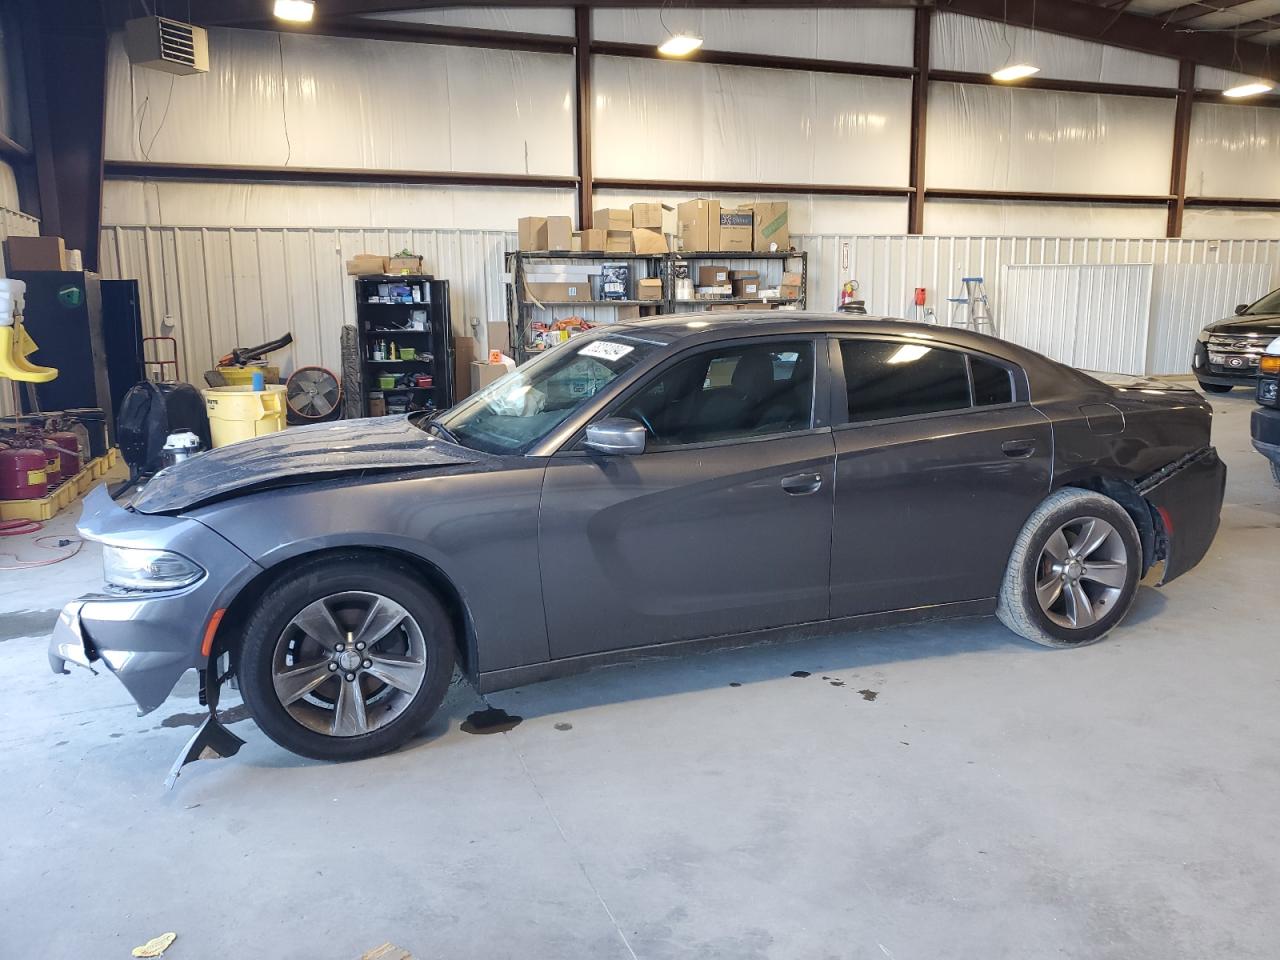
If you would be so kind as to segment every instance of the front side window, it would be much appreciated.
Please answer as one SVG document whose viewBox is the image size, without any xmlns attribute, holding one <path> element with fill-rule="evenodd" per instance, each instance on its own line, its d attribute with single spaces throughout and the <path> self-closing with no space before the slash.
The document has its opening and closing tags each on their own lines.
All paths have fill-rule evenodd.
<svg viewBox="0 0 1280 960">
<path fill-rule="evenodd" d="M 969 381 L 964 354 L 917 344 L 869 340 L 841 340 L 840 345 L 848 399 L 848 418 L 850 423 L 963 409 L 970 407 Z"/>
<path fill-rule="evenodd" d="M 809 429 L 812 422 L 814 347 L 810 340 L 756 343 L 705 350 L 673 365 L 620 405 L 614 415 L 636 420 L 646 426 L 650 446 L 668 446 L 752 437 Z"/>
<path fill-rule="evenodd" d="M 1271 292 L 1250 306 L 1245 312 L 1246 315 L 1262 315 L 1280 313 L 1280 288 Z"/>
<path fill-rule="evenodd" d="M 498 380 L 440 416 L 438 422 L 464 446 L 499 454 L 523 454 L 532 448 L 560 424 L 632 367 L 668 346 L 651 338 L 612 332 L 602 336 L 581 336 L 553 349 Z"/>
</svg>

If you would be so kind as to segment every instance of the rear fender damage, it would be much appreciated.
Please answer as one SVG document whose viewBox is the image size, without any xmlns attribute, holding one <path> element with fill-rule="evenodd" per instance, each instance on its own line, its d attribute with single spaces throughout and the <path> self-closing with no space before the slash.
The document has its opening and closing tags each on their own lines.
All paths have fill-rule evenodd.
<svg viewBox="0 0 1280 960">
<path fill-rule="evenodd" d="M 1157 557 L 1163 557 L 1164 565 L 1159 584 L 1165 584 L 1196 566 L 1205 556 L 1217 533 L 1225 487 L 1226 467 L 1212 446 L 1206 446 L 1168 465 L 1137 483 L 1136 490 L 1151 507 L 1157 535 Z"/>
</svg>

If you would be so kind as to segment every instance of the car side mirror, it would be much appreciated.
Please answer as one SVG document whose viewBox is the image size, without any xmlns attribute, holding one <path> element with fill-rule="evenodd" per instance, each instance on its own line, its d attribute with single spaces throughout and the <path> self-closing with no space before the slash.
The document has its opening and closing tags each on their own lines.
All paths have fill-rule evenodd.
<svg viewBox="0 0 1280 960">
<path fill-rule="evenodd" d="M 646 445 L 646 429 L 638 422 L 629 418 L 610 417 L 589 425 L 586 429 L 586 436 L 584 444 L 587 448 L 600 453 L 615 455 L 638 455 L 644 452 Z"/>
<path fill-rule="evenodd" d="M 1242 315 L 1248 310 L 1249 304 L 1238 304 L 1234 309 L 1235 315 Z"/>
</svg>

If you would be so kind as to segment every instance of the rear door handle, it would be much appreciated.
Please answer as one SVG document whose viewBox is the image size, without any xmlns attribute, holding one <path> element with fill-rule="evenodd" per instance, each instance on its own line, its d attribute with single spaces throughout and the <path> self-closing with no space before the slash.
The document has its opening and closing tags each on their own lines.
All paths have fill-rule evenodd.
<svg viewBox="0 0 1280 960">
<path fill-rule="evenodd" d="M 812 473 L 806 473 L 789 476 L 782 479 L 781 484 L 784 491 L 791 495 L 803 495 L 815 493 L 822 487 L 822 474 Z"/>
<path fill-rule="evenodd" d="M 1036 444 L 1033 439 L 1020 439 L 1005 441 L 1002 445 L 1002 450 L 1007 457 L 1018 459 L 1022 459 L 1029 458 L 1035 452 Z"/>
</svg>

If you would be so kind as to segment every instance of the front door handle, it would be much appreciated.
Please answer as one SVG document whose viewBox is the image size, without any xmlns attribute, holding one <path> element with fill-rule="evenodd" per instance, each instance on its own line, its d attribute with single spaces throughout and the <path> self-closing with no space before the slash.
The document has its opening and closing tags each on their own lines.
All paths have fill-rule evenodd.
<svg viewBox="0 0 1280 960">
<path fill-rule="evenodd" d="M 781 484 L 784 491 L 791 495 L 803 495 L 815 493 L 822 487 L 822 474 L 812 473 L 806 473 L 789 476 L 782 479 Z"/>
<path fill-rule="evenodd" d="M 1007 457 L 1018 459 L 1023 459 L 1031 457 L 1035 451 L 1036 444 L 1033 439 L 1019 439 L 1006 441 L 1002 445 L 1002 450 Z"/>
</svg>

